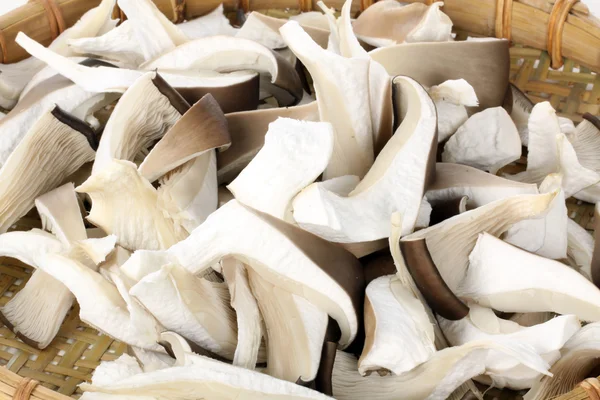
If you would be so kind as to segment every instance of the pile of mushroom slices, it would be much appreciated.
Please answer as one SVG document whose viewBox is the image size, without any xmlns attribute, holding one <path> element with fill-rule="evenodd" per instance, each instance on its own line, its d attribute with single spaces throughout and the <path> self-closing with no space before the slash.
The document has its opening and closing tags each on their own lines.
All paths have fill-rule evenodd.
<svg viewBox="0 0 600 400">
<path fill-rule="evenodd" d="M 593 236 L 568 218 L 565 198 L 600 201 L 600 120 L 588 114 L 579 125 L 558 116 L 548 101 L 534 105 L 509 80 L 509 43 L 497 39 L 452 40 L 452 23 L 437 3 L 429 6 L 380 0 L 352 21 L 350 0 L 338 14 L 320 2 L 323 11 L 301 14 L 286 21 L 251 12 L 241 28 L 231 27 L 221 6 L 205 17 L 174 26 L 150 0 L 103 0 L 46 48 L 20 32 L 16 41 L 34 57 L 13 65 L 0 65 L 0 104 L 7 112 L 0 123 L 0 256 L 16 258 L 35 269 L 27 284 L 0 309 L 0 320 L 26 343 L 42 350 L 51 344 L 76 300 L 82 321 L 129 346 L 129 353 L 97 367 L 91 383 L 81 384 L 84 399 L 264 399 L 457 399 L 490 386 L 524 391 L 526 400 L 550 398 L 566 392 L 597 368 L 600 351 L 600 253 L 595 253 Z M 527 170 L 514 175 L 503 173 L 503 168 L 521 157 L 523 145 L 528 147 Z M 41 229 L 16 230 L 31 211 L 41 218 Z M 110 17 L 116 2 L 128 18 L 120 24 Z"/>
</svg>

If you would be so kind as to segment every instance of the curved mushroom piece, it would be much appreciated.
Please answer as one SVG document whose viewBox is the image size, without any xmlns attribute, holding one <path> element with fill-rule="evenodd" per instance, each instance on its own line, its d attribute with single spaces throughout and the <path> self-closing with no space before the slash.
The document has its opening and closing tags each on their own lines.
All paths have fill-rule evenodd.
<svg viewBox="0 0 600 400">
<path fill-rule="evenodd" d="M 592 279 L 592 263 L 595 241 L 593 236 L 576 222 L 568 218 L 567 221 L 567 254 L 569 259 L 579 272 L 590 280 Z"/>
<path fill-rule="evenodd" d="M 529 139 L 528 122 L 534 106 L 535 105 L 517 86 L 510 82 L 509 87 L 509 91 L 507 91 L 507 103 L 506 107 L 519 133 L 523 146 L 529 146 Z"/>
<path fill-rule="evenodd" d="M 172 219 L 167 216 L 157 207 L 158 197 L 157 190 L 138 171 L 136 165 L 128 161 L 118 160 L 112 160 L 96 174 L 92 175 L 86 182 L 76 188 L 77 192 L 88 194 L 92 201 L 92 208 L 87 218 L 90 222 L 99 227 L 109 234 L 117 235 L 119 245 L 129 250 L 146 249 L 166 249 L 184 238 L 188 234 L 177 230 Z"/>
<path fill-rule="evenodd" d="M 89 142 L 95 140 L 94 132 L 83 122 L 67 114 L 56 106 L 53 111 L 45 113 L 35 124 L 15 149 L 0 170 L 0 232 L 6 232 L 17 220 L 23 216 L 33 207 L 35 198 L 55 188 L 84 164 L 93 160 L 95 154 Z"/>
<path fill-rule="evenodd" d="M 422 303 L 393 275 L 387 275 L 376 279 L 367 286 L 364 311 L 366 339 L 362 354 L 358 362 L 358 369 L 361 375 L 369 375 L 373 370 L 383 374 L 389 371 L 395 375 L 400 375 L 411 370 L 429 359 L 436 351 L 434 343 L 434 330 Z"/>
<path fill-rule="evenodd" d="M 299 77 L 293 66 L 280 56 L 264 46 L 253 41 L 236 37 L 222 36 L 213 36 L 193 40 L 181 45 L 169 52 L 165 53 L 153 60 L 142 65 L 141 68 L 147 70 L 184 71 L 192 69 L 203 69 L 227 72 L 245 70 L 252 70 L 271 76 L 270 83 L 274 86 L 264 88 L 276 97 L 280 105 L 285 106 L 297 104 L 302 99 L 302 85 Z M 235 53 L 237 57 L 230 57 L 230 53 Z"/>
<path fill-rule="evenodd" d="M 224 277 L 229 289 L 231 301 L 231 305 L 236 312 L 237 326 L 237 345 L 233 359 L 233 365 L 239 366 L 248 369 L 254 369 L 258 361 L 261 345 L 261 340 L 264 334 L 263 330 L 261 313 L 259 307 L 251 289 L 248 277 L 248 269 L 244 264 L 233 258 L 229 257 L 221 260 L 221 269 Z M 263 355 L 262 359 L 266 359 Z"/>
<path fill-rule="evenodd" d="M 381 377 L 373 374 L 368 377 L 362 377 L 358 372 L 356 359 L 350 354 L 338 351 L 333 372 L 333 394 L 336 399 L 347 400 L 371 399 L 376 400 L 396 400 L 401 392 L 402 399 L 411 400 L 443 400 L 449 398 L 453 391 L 465 382 L 479 375 L 488 373 L 493 365 L 489 360 L 491 354 L 502 353 L 505 358 L 511 358 L 528 367 L 543 374 L 548 374 L 548 365 L 531 347 L 518 343 L 506 341 L 501 343 L 486 340 L 473 342 L 460 346 L 447 348 L 436 352 L 429 360 L 401 376 Z"/>
<path fill-rule="evenodd" d="M 227 188 L 232 192 L 237 200 L 257 210 L 268 213 L 280 219 L 293 220 L 289 211 L 291 201 L 297 193 L 315 180 L 328 165 L 334 146 L 334 133 L 331 124 L 318 122 L 307 122 L 280 118 L 269 125 L 269 129 L 265 137 L 265 143 L 263 147 L 249 164 Z"/>
<path fill-rule="evenodd" d="M 460 126 L 468 120 L 467 107 L 475 107 L 479 105 L 477 97 L 473 88 L 469 83 L 462 78 L 457 80 L 449 80 L 436 86 L 432 86 L 428 91 L 434 102 L 436 107 L 438 118 L 438 142 L 441 143 L 453 135 Z M 412 3 L 416 5 L 421 3 Z"/>
<path fill-rule="evenodd" d="M 425 240 L 426 247 L 443 280 L 448 286 L 451 291 L 455 291 L 468 269 L 468 256 L 475 245 L 480 233 L 487 232 L 491 235 L 499 236 L 515 223 L 525 219 L 537 217 L 544 214 L 557 194 L 554 193 L 535 195 L 520 195 L 498 200 L 461 214 L 435 225 L 402 238 L 402 242 Z M 419 269 L 418 264 L 414 268 Z"/>
<path fill-rule="evenodd" d="M 138 153 L 147 149 L 158 140 L 187 112 L 190 107 L 188 103 L 155 72 L 149 72 L 141 77 L 127 90 L 118 103 L 110 117 L 101 138 L 93 168 L 92 174 L 96 174 L 102 171 L 113 159 L 133 161 Z"/>
<path fill-rule="evenodd" d="M 269 124 L 280 118 L 288 118 L 306 121 L 319 121 L 319 115 L 317 101 L 308 104 L 295 106 L 270 109 L 263 109 L 226 114 L 227 122 L 232 144 L 226 151 L 217 153 L 218 169 L 218 183 L 230 183 L 241 172 L 256 155 L 264 144 L 265 135 L 268 131 Z"/>
<path fill-rule="evenodd" d="M 473 305 L 471 308 L 469 316 L 459 321 L 449 321 L 438 316 L 438 320 L 446 338 L 454 346 L 459 346 L 474 341 L 488 340 L 513 341 L 531 346 L 550 366 L 560 358 L 560 350 L 565 344 L 581 327 L 579 320 L 573 315 L 560 316 L 541 324 L 530 327 L 524 327 L 508 320 L 502 320 L 495 315 L 493 310 Z M 493 371 L 481 379 L 482 383 L 490 383 L 490 378 L 495 387 L 502 388 L 506 387 L 516 390 L 530 388 L 534 382 L 541 378 L 542 374 L 519 364 L 517 360 L 508 360 L 500 354 L 494 354 L 493 362 L 498 363 L 496 367 L 489 365 Z"/>
<path fill-rule="evenodd" d="M 600 171 L 600 163 L 595 156 L 600 149 L 600 119 L 590 114 L 585 114 L 583 120 L 578 124 L 574 134 L 569 136 L 569 139 L 577 155 L 577 158 L 584 167 L 592 170 L 598 172 Z"/>
<path fill-rule="evenodd" d="M 577 384 L 581 382 L 597 369 L 600 356 L 600 323 L 592 323 L 585 326 L 570 339 L 560 351 L 561 355 L 560 359 L 554 364 L 550 370 L 553 376 L 545 376 L 540 378 L 531 388 L 524 397 L 525 400 L 540 400 L 553 398 L 557 398 L 573 389 Z"/>
<path fill-rule="evenodd" d="M 89 10 L 71 27 L 63 31 L 49 46 L 48 49 L 64 56 L 76 55 L 67 45 L 69 40 L 86 37 L 93 37 L 102 34 L 116 26 L 118 20 L 112 20 L 111 17 L 115 4 L 116 0 L 102 0 L 98 6 Z M 15 104 L 19 98 L 23 90 L 37 73 L 44 68 L 44 63 L 36 58 L 31 57 L 13 64 L 0 64 L 0 107 L 7 109 L 11 109 Z"/>
<path fill-rule="evenodd" d="M 195 274 L 205 271 L 224 256 L 234 255 L 263 278 L 274 285 L 293 294 L 303 297 L 334 318 L 340 326 L 342 333 L 340 346 L 344 348 L 351 343 L 357 332 L 359 323 L 357 310 L 362 306 L 363 272 L 359 262 L 349 253 L 339 247 L 269 215 L 249 208 L 233 199 L 210 215 L 189 237 L 164 252 L 137 251 L 122 268 L 129 276 L 144 275 L 143 271 L 162 266 L 170 262 L 182 266 Z M 285 251 L 268 251 L 264 249 L 264 243 L 270 243 Z"/>
<path fill-rule="evenodd" d="M 484 232 L 479 238 L 475 247 L 469 256 L 469 267 L 454 291 L 458 296 L 481 305 L 505 312 L 534 312 L 551 311 L 562 314 L 574 314 L 584 321 L 600 321 L 600 290 L 584 277 L 564 264 L 523 251 Z"/>
<path fill-rule="evenodd" d="M 388 73 L 393 76 L 400 75 L 410 76 L 423 85 L 430 87 L 454 79 L 466 79 L 474 89 L 479 100 L 480 110 L 499 106 L 503 104 L 508 85 L 510 60 L 509 55 L 509 42 L 505 40 L 487 39 L 488 40 L 427 43 L 408 43 L 381 48 L 368 52 L 372 59 L 384 66 Z M 480 74 L 484 69 L 487 74 Z M 427 59 L 427 64 L 421 61 Z M 465 64 L 466 59 L 471 60 Z M 441 64 L 444 68 L 440 69 Z"/>
<path fill-rule="evenodd" d="M 405 4 L 392 0 L 380 1 L 366 9 L 356 20 L 353 25 L 357 37 L 366 43 L 376 47 L 389 46 L 406 42 L 428 42 L 452 40 L 451 31 L 453 22 L 439 9 L 443 2 L 436 2 L 429 6 L 419 3 Z"/>
<path fill-rule="evenodd" d="M 600 203 L 596 203 L 594 210 L 594 242 L 593 253 L 591 261 L 591 269 L 590 273 L 592 280 L 597 287 L 600 287 L 600 222 Z"/>
<path fill-rule="evenodd" d="M 207 93 L 213 93 L 216 99 L 223 102 L 223 106 L 231 111 L 235 111 L 255 108 L 258 103 L 258 80 L 256 72 L 244 71 L 223 74 L 212 71 L 197 70 L 193 71 L 178 71 L 162 73 L 161 77 L 193 104 Z M 121 68 L 108 68 L 104 66 L 93 68 L 80 65 L 45 48 L 21 32 L 17 36 L 16 41 L 31 54 L 46 63 L 58 72 L 85 90 L 93 93 L 106 92 L 122 93 L 147 72 Z"/>
<path fill-rule="evenodd" d="M 229 19 L 225 16 L 223 4 L 221 2 L 214 10 L 209 13 L 177 25 L 180 30 L 190 39 L 195 39 L 208 36 L 223 35 L 234 36 L 238 33 L 240 29 L 232 27 Z M 246 22 L 247 24 L 248 19 L 247 17 Z"/>
<path fill-rule="evenodd" d="M 404 213 L 402 233 L 409 234 L 416 225 L 423 196 L 428 184 L 433 181 L 434 173 L 435 152 L 437 143 L 435 107 L 425 90 L 415 81 L 406 77 L 396 77 L 394 81 L 394 97 L 403 100 L 395 104 L 397 115 L 402 116 L 402 123 L 377 158 L 373 166 L 364 178 L 348 196 L 341 196 L 329 190 L 321 183 L 316 183 L 307 187 L 293 200 L 294 218 L 301 227 L 331 241 L 340 242 L 357 242 L 370 241 L 387 237 L 390 231 L 389 220 L 391 213 L 402 209 Z"/>
<path fill-rule="evenodd" d="M 324 174 L 325 179 L 348 175 L 364 176 L 373 163 L 374 156 L 373 130 L 369 103 L 369 69 L 371 62 L 367 56 L 347 58 L 324 49 L 314 42 L 310 37 L 296 22 L 290 21 L 279 30 L 290 48 L 306 67 L 313 79 L 321 121 L 329 122 L 333 125 L 335 133 L 335 144 L 333 156 Z"/>
<path fill-rule="evenodd" d="M 197 398 L 199 393 L 208 398 L 233 398 L 238 397 L 250 400 L 259 400 L 267 398 L 298 400 L 305 399 L 326 400 L 331 398 L 313 390 L 260 373 L 220 362 L 200 355 L 189 353 L 189 348 L 184 347 L 176 350 L 177 361 L 175 366 L 155 371 L 142 373 L 136 368 L 131 368 L 127 372 L 119 374 L 119 379 L 94 381 L 90 384 L 84 384 L 80 387 L 85 391 L 84 397 L 89 394 L 107 396 L 103 397 L 93 396 L 87 398 L 96 399 L 114 398 L 116 399 L 133 398 L 140 396 L 147 400 L 152 398 L 173 397 L 183 400 L 192 400 Z M 179 343 L 169 343 L 174 347 L 183 347 Z M 139 372 L 133 375 L 132 371 Z"/>
<path fill-rule="evenodd" d="M 167 329 L 178 333 L 182 336 L 206 350 L 230 360 L 233 358 L 237 343 L 234 311 L 229 305 L 229 295 L 226 285 L 222 283 L 215 283 L 196 277 L 181 267 L 169 264 L 162 267 L 159 271 L 147 275 L 132 287 L 129 292 L 136 299 Z"/>
<path fill-rule="evenodd" d="M 318 11 L 310 11 L 306 12 L 303 12 L 297 15 L 290 16 L 289 19 L 297 22 L 306 28 L 307 27 L 319 28 L 327 31 L 329 30 L 329 26 L 326 15 Z"/>
<path fill-rule="evenodd" d="M 464 164 L 496 174 L 498 170 L 521 157 L 521 142 L 515 125 L 506 111 L 501 106 L 487 109 L 471 116 L 450 138 L 445 145 L 442 157 L 443 162 Z"/>
</svg>

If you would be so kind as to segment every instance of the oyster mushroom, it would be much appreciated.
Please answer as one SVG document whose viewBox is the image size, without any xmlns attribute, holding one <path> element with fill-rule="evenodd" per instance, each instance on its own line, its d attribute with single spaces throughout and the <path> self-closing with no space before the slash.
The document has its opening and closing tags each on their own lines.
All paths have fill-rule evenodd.
<svg viewBox="0 0 600 400">
<path fill-rule="evenodd" d="M 589 279 L 591 280 L 592 276 L 592 263 L 594 248 L 594 237 L 576 222 L 569 218 L 567 221 L 567 253 L 569 260 L 573 262 L 577 270 Z"/>
<path fill-rule="evenodd" d="M 496 174 L 498 170 L 521 157 L 521 143 L 517 129 L 507 112 L 501 106 L 487 109 L 471 116 L 450 138 L 445 145 L 442 157 L 443 162 L 464 164 Z"/>
<path fill-rule="evenodd" d="M 584 167 L 597 172 L 600 172 L 600 163 L 594 155 L 600 148 L 600 119 L 590 114 L 584 114 L 583 119 L 578 125 L 574 133 L 568 136 L 569 140 L 573 146 L 578 160 Z"/>
<path fill-rule="evenodd" d="M 4 165 L 0 170 L 0 232 L 6 232 L 17 220 L 23 216 L 33 207 L 35 198 L 57 187 L 84 164 L 93 160 L 95 153 L 91 146 L 95 140 L 94 133 L 88 125 L 66 113 L 57 106 L 51 111 L 46 113 L 38 120 L 11 154 Z"/>
<path fill-rule="evenodd" d="M 441 143 L 453 135 L 460 126 L 468 120 L 467 107 L 475 107 L 479 105 L 478 99 L 473 88 L 462 78 L 457 80 L 449 80 L 438 85 L 431 87 L 428 91 L 435 103 L 438 116 L 438 142 Z"/>
<path fill-rule="evenodd" d="M 536 312 L 551 311 L 562 314 L 574 314 L 584 321 L 600 321 L 600 290 L 584 277 L 564 264 L 523 251 L 488 234 L 484 233 L 480 235 L 476 245 L 469 257 L 469 266 L 455 291 L 458 296 L 481 305 L 505 312 Z M 511 279 L 509 284 L 505 277 L 518 276 L 518 279 Z M 544 279 L 538 279 L 543 273 Z"/>
<path fill-rule="evenodd" d="M 479 101 L 480 110 L 499 106 L 503 104 L 508 85 L 509 67 L 508 40 L 487 39 L 480 41 L 467 41 L 427 43 L 408 43 L 379 48 L 368 53 L 372 59 L 382 65 L 391 76 L 404 75 L 411 77 L 423 85 L 429 87 L 440 84 L 448 80 L 465 79 L 474 89 Z M 480 72 L 483 70 L 488 71 L 484 77 Z M 471 61 L 465 63 L 466 58 Z M 426 64 L 421 61 L 428 60 Z M 441 64 L 444 68 L 440 69 Z"/>
<path fill-rule="evenodd" d="M 263 109 L 231 113 L 226 115 L 232 143 L 228 150 L 217 154 L 218 162 L 218 183 L 230 183 L 241 172 L 256 155 L 264 144 L 264 138 L 270 124 L 279 118 L 288 118 L 306 121 L 319 121 L 319 116 L 317 102 L 312 102 L 305 105 L 268 109 Z"/>
<path fill-rule="evenodd" d="M 433 158 L 437 140 L 435 107 L 425 90 L 415 81 L 406 77 L 398 77 L 394 79 L 394 96 L 404 100 L 395 104 L 397 114 L 403 117 L 400 126 L 377 158 L 373 166 L 365 177 L 348 196 L 342 196 L 330 190 L 321 183 L 312 184 L 302 191 L 293 201 L 294 218 L 301 227 L 331 241 L 340 242 L 363 242 L 389 237 L 389 220 L 392 213 L 398 210 L 404 210 L 403 233 L 407 234 L 412 231 L 417 221 L 425 189 L 432 180 L 434 171 Z M 409 169 L 411 176 L 406 174 Z M 390 190 L 398 187 L 402 189 Z"/>
<path fill-rule="evenodd" d="M 225 16 L 223 4 L 221 3 L 212 11 L 204 15 L 189 21 L 185 21 L 177 26 L 189 39 L 195 39 L 208 36 L 223 35 L 233 36 L 237 34 L 240 29 L 232 27 L 228 18 Z M 247 17 L 246 22 L 247 24 L 248 19 Z"/>
</svg>

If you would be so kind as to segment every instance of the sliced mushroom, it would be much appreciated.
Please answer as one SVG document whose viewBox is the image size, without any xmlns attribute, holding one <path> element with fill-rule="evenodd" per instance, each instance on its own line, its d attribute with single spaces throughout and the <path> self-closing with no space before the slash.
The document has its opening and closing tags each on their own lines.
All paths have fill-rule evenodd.
<svg viewBox="0 0 600 400">
<path fill-rule="evenodd" d="M 521 143 L 517 129 L 507 112 L 501 106 L 487 109 L 471 116 L 450 138 L 444 147 L 442 158 L 444 162 L 464 164 L 496 174 L 498 170 L 521 157 Z"/>
<path fill-rule="evenodd" d="M 462 78 L 457 80 L 449 80 L 438 85 L 431 87 L 428 91 L 435 103 L 438 116 L 438 142 L 441 143 L 453 135 L 460 126 L 468 120 L 467 107 L 475 107 L 479 105 L 477 97 L 473 88 L 469 83 Z"/>
<path fill-rule="evenodd" d="M 328 165 L 334 146 L 334 134 L 332 126 L 328 123 L 299 121 L 290 119 L 280 118 L 270 124 L 263 147 L 249 164 L 227 188 L 232 192 L 237 200 L 253 208 L 270 214 L 281 219 L 288 219 L 292 218 L 287 213 L 294 196 L 318 177 Z"/>
<path fill-rule="evenodd" d="M 591 266 L 593 257 L 594 245 L 594 237 L 576 222 L 569 218 L 567 220 L 567 235 L 568 241 L 567 250 L 567 254 L 569 258 L 575 265 L 578 271 L 589 279 L 592 279 L 592 268 Z"/>
<path fill-rule="evenodd" d="M 211 352 L 227 359 L 233 359 L 237 341 L 234 310 L 229 306 L 229 296 L 227 286 L 222 283 L 214 283 L 204 279 L 196 277 L 184 269 L 174 265 L 165 265 L 157 272 L 147 275 L 130 289 L 130 294 L 140 302 L 167 330 L 171 330 L 178 333 L 190 341 Z"/>
<path fill-rule="evenodd" d="M 452 345 L 459 346 L 474 341 L 484 340 L 513 341 L 529 345 L 550 365 L 554 364 L 560 357 L 560 350 L 564 345 L 581 327 L 579 320 L 573 315 L 560 316 L 541 324 L 530 327 L 523 327 L 511 321 L 498 318 L 492 310 L 475 305 L 471 307 L 469 316 L 459 321 L 450 321 L 437 317 L 445 336 Z M 511 389 L 518 390 L 529 388 L 543 375 L 522 365 L 516 360 L 508 360 L 504 357 L 496 356 L 494 361 L 498 365 L 495 367 L 491 366 L 492 371 L 488 376 L 480 377 L 483 384 L 493 382 L 495 387 L 502 388 L 506 387 Z"/>
<path fill-rule="evenodd" d="M 71 27 L 62 32 L 50 45 L 48 49 L 64 56 L 76 55 L 69 48 L 67 44 L 70 39 L 86 37 L 92 37 L 102 34 L 116 26 L 118 21 L 110 18 L 115 5 L 115 0 L 102 0 L 98 6 L 89 10 Z M 37 72 L 44 68 L 44 62 L 32 57 L 13 64 L 0 64 L 0 107 L 7 109 L 11 109 L 17 101 L 23 90 Z"/>
<path fill-rule="evenodd" d="M 595 172 L 600 173 L 600 163 L 595 155 L 600 148 L 600 120 L 590 114 L 585 114 L 583 120 L 578 125 L 574 133 L 568 137 L 574 149 L 578 159 L 582 166 Z"/>
<path fill-rule="evenodd" d="M 138 171 L 136 165 L 128 161 L 118 160 L 112 160 L 96 174 L 92 175 L 86 182 L 76 188 L 77 192 L 88 194 L 92 201 L 92 208 L 87 218 L 92 223 L 110 234 L 115 234 L 118 238 L 118 244 L 128 250 L 147 249 L 166 249 L 186 237 L 187 233 L 176 231 L 173 220 L 166 216 L 156 207 L 158 199 L 157 190 Z"/>
<path fill-rule="evenodd" d="M 432 261 L 439 271 L 441 276 L 451 291 L 455 291 L 468 269 L 468 256 L 475 245 L 480 233 L 487 232 L 491 235 L 500 235 L 515 223 L 528 218 L 533 218 L 545 213 L 557 193 L 536 195 L 520 195 L 498 200 L 456 216 L 443 222 L 402 238 L 402 242 L 425 240 L 426 247 L 415 247 L 420 253 L 426 249 L 430 253 Z M 417 252 L 414 256 L 415 260 L 424 259 Z M 422 268 L 417 264 L 410 268 L 417 269 Z M 405 257 L 410 256 L 405 253 Z"/>
<path fill-rule="evenodd" d="M 213 36 L 193 40 L 181 45 L 169 52 L 165 53 L 153 60 L 142 65 L 141 68 L 147 70 L 183 71 L 191 69 L 205 69 L 222 72 L 227 72 L 245 70 L 252 70 L 271 76 L 270 82 L 274 86 L 272 93 L 277 99 L 280 105 L 284 106 L 293 105 L 299 102 L 302 97 L 302 85 L 297 73 L 292 65 L 266 47 L 253 41 L 236 37 L 220 36 Z M 230 57 L 230 53 L 235 53 L 237 57 Z M 266 87 L 267 91 L 271 92 L 271 88 Z"/>
<path fill-rule="evenodd" d="M 237 328 L 237 345 L 233 359 L 233 365 L 239 366 L 249 369 L 254 369 L 258 360 L 261 347 L 261 339 L 265 333 L 262 324 L 262 316 L 257 301 L 252 292 L 248 278 L 248 271 L 244 264 L 233 258 L 229 257 L 221 260 L 221 269 L 224 277 L 229 289 L 231 301 L 231 306 L 236 310 Z M 260 358 L 265 359 L 263 354 Z"/>
<path fill-rule="evenodd" d="M 12 153 L 0 171 L 0 216 L 0 232 L 6 232 L 17 220 L 23 216 L 33 207 L 35 198 L 57 187 L 68 177 L 76 171 L 85 163 L 94 160 L 94 152 L 90 145 L 94 138 L 94 133 L 86 124 L 67 114 L 58 107 L 51 111 L 44 114 L 29 131 Z"/>
<path fill-rule="evenodd" d="M 435 107 L 427 93 L 416 81 L 406 77 L 398 77 L 394 79 L 394 97 L 404 99 L 395 105 L 397 114 L 402 117 L 402 123 L 377 158 L 373 166 L 365 177 L 348 196 L 341 196 L 319 183 L 308 186 L 293 200 L 294 218 L 301 227 L 331 241 L 340 242 L 358 242 L 369 241 L 389 237 L 389 215 L 398 210 L 404 210 L 403 227 L 403 234 L 411 233 L 416 224 L 424 192 L 434 176 L 434 157 L 437 141 Z"/>
<path fill-rule="evenodd" d="M 456 287 L 456 295 L 481 305 L 505 312 L 534 312 L 551 311 L 563 314 L 574 314 L 584 321 L 600 321 L 600 290 L 584 277 L 564 264 L 526 252 L 485 233 L 480 235 L 476 245 L 469 257 L 469 266 L 464 277 Z M 519 277 L 511 280 L 510 277 Z"/>
<path fill-rule="evenodd" d="M 307 121 L 319 121 L 319 115 L 317 102 L 312 102 L 308 104 L 287 108 L 264 109 L 232 113 L 226 115 L 232 143 L 230 148 L 226 151 L 218 154 L 218 183 L 229 183 L 240 173 L 256 155 L 264 144 L 264 140 L 269 124 L 280 118 L 288 118 Z"/>
<path fill-rule="evenodd" d="M 468 41 L 425 43 L 407 43 L 376 49 L 369 53 L 372 59 L 383 65 L 391 76 L 402 75 L 409 76 L 428 87 L 440 84 L 451 79 L 466 79 L 476 92 L 480 106 L 479 110 L 499 106 L 503 104 L 508 85 L 509 65 L 508 40 L 487 39 L 482 41 Z M 440 69 L 440 64 L 445 67 Z M 485 74 L 480 73 L 485 70 Z"/>
<path fill-rule="evenodd" d="M 400 375 L 411 370 L 429 359 L 436 350 L 434 343 L 434 330 L 422 303 L 393 274 L 375 279 L 367 286 L 364 310 L 366 337 L 365 346 L 358 362 L 358 370 L 363 375 L 369 375 L 373 370 L 384 374 L 389 371 L 395 375 Z"/>
<path fill-rule="evenodd" d="M 310 27 L 317 28 L 324 30 L 329 30 L 329 25 L 326 16 L 322 13 L 318 11 L 310 11 L 306 12 L 303 12 L 297 15 L 290 16 L 289 19 L 297 22 L 306 28 L 306 27 Z"/>
<path fill-rule="evenodd" d="M 178 28 L 190 39 L 195 39 L 208 36 L 222 35 L 235 36 L 240 30 L 231 26 L 229 19 L 225 16 L 223 4 L 221 2 L 214 10 L 209 13 L 192 20 L 186 21 L 178 25 Z M 247 17 L 246 24 L 248 19 Z"/>
<path fill-rule="evenodd" d="M 600 349 L 598 343 L 600 343 L 600 323 L 592 323 L 587 325 L 574 335 L 570 339 L 561 350 L 561 358 L 554 364 L 550 370 L 553 376 L 546 376 L 541 378 L 527 393 L 524 397 L 525 400 L 539 400 L 552 398 L 556 398 L 571 391 L 574 387 L 591 374 L 597 368 L 600 355 Z"/>
<path fill-rule="evenodd" d="M 363 277 L 361 265 L 350 253 L 313 235 L 264 213 L 249 208 L 233 199 L 213 213 L 186 239 L 164 252 L 137 251 L 122 268 L 130 276 L 138 275 L 140 271 L 162 266 L 170 262 L 182 266 L 195 274 L 205 271 L 224 256 L 234 255 L 269 282 L 291 293 L 305 298 L 334 318 L 340 326 L 342 333 L 339 346 L 345 347 L 352 342 L 358 329 L 358 310 L 362 303 Z M 266 242 L 286 250 L 274 252 L 264 247 Z M 326 254 L 327 262 L 322 258 Z"/>
</svg>

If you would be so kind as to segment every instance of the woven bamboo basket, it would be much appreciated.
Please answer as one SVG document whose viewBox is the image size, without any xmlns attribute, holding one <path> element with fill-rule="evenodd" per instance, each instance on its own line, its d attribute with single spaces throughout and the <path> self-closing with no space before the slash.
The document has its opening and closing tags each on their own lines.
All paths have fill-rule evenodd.
<svg viewBox="0 0 600 400">
<path fill-rule="evenodd" d="M 591 15 L 579 0 L 446 0 L 443 10 L 453 21 L 458 41 L 472 35 L 511 39 L 511 81 L 530 97 L 533 102 L 549 101 L 560 115 L 580 122 L 584 113 L 600 115 L 600 44 L 600 20 Z M 128 350 L 127 346 L 99 333 L 79 320 L 77 305 L 70 313 L 52 344 L 44 350 L 35 349 L 23 343 L 6 327 L 0 327 L 0 366 L 0 400 L 13 398 L 20 399 L 66 400 L 78 396 L 78 385 L 90 379 L 92 373 L 101 361 L 115 359 Z M 26 5 L 0 17 L 0 63 L 13 63 L 28 56 L 13 40 L 20 30 L 46 46 L 63 31 L 76 22 L 84 12 L 98 5 L 101 0 L 31 0 Z M 298 13 L 318 9 L 316 0 L 152 0 L 168 18 L 177 23 L 206 14 L 222 3 L 234 25 L 245 11 L 259 11 L 274 17 L 285 18 Z M 23 287 L 31 275 L 31 268 L 13 259 L 1 258 L 0 263 L 0 306 L 5 305 L 11 297 Z M 600 384 L 597 378 L 589 378 L 558 399 L 565 400 L 600 399 Z M 570 217 L 588 230 L 593 230 L 593 205 L 570 199 L 567 203 Z M 354 0 L 352 10 L 354 17 L 377 0 Z M 36 217 L 24 217 L 19 224 L 24 228 L 40 227 Z M 493 390 L 488 393 L 495 399 L 516 398 L 514 394 Z M 328 6 L 340 9 L 345 0 L 325 0 Z M 526 161 L 524 157 L 508 170 L 522 170 Z M 116 7 L 113 17 L 124 19 L 124 14 Z M 430 4 L 436 0 L 402 0 Z"/>
</svg>

